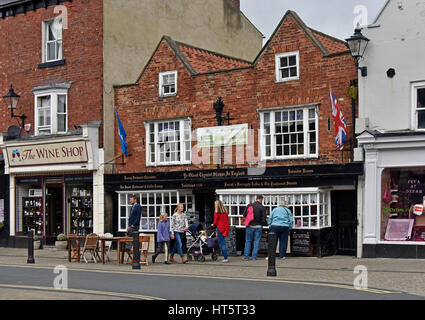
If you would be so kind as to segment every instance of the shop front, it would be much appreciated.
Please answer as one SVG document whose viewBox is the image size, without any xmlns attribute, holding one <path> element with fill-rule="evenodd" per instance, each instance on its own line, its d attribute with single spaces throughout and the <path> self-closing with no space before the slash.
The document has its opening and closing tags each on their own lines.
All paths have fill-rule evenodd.
<svg viewBox="0 0 425 320">
<path fill-rule="evenodd" d="M 403 258 L 425 258 L 425 161 L 423 156 L 425 151 L 425 133 L 412 133 L 384 134 L 376 132 L 365 132 L 358 138 L 365 150 L 365 175 L 364 184 L 361 185 L 364 197 L 364 225 L 363 256 L 369 258 L 380 257 Z"/>
<path fill-rule="evenodd" d="M 3 136 L 2 148 L 6 161 L 6 169 L 10 177 L 10 230 L 11 240 L 9 245 L 15 247 L 21 247 L 26 245 L 25 238 L 26 234 L 32 231 L 46 245 L 54 244 L 57 235 L 62 233 L 69 234 L 86 235 L 93 232 L 102 232 L 103 217 L 101 213 L 102 194 L 101 173 L 98 169 L 100 156 L 97 137 L 98 125 L 83 125 L 81 132 L 65 136 L 51 136 L 24 138 L 9 140 Z"/>
<path fill-rule="evenodd" d="M 4 172 L 4 158 L 0 153 L 0 247 L 7 247 L 9 235 L 8 220 L 9 222 L 9 210 L 8 206 L 9 200 L 9 177 Z"/>
<path fill-rule="evenodd" d="M 245 228 L 243 221 L 243 213 L 247 205 L 255 200 L 256 194 L 262 194 L 264 198 L 263 203 L 269 213 L 279 205 L 280 200 L 287 200 L 294 215 L 294 233 L 297 240 L 291 243 L 291 250 L 293 254 L 312 256 L 333 255 L 339 253 L 340 218 L 345 210 L 355 213 L 352 219 L 357 220 L 357 210 L 343 205 L 335 207 L 332 203 L 356 204 L 356 190 L 357 177 L 363 173 L 362 164 L 347 164 L 343 165 L 317 165 L 293 167 L 268 167 L 263 175 L 250 175 L 248 169 L 223 169 L 199 171 L 166 172 L 109 175 L 105 175 L 105 191 L 114 192 L 115 222 L 115 231 L 119 233 L 126 231 L 130 211 L 129 194 L 135 194 L 139 196 L 142 209 L 141 232 L 156 232 L 160 213 L 165 212 L 171 215 L 176 205 L 181 202 L 191 217 L 208 225 L 213 222 L 214 201 L 219 198 L 229 210 L 230 225 L 236 229 L 236 242 L 237 251 L 243 251 Z M 349 236 L 354 240 L 357 226 L 357 221 Z M 356 242 L 354 241 L 351 248 L 355 254 Z M 266 241 L 261 244 L 264 251 Z"/>
</svg>

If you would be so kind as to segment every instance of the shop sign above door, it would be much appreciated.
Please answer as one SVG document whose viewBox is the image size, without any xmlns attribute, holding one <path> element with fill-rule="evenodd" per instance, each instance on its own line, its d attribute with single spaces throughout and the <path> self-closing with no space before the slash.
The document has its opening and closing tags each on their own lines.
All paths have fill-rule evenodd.
<svg viewBox="0 0 425 320">
<path fill-rule="evenodd" d="M 86 163 L 88 162 L 88 155 L 87 146 L 85 141 L 74 141 L 70 142 L 50 143 L 43 144 L 16 146 L 10 146 L 6 148 L 6 152 L 8 159 L 9 167 L 37 166 L 42 165 L 63 164 Z"/>
</svg>

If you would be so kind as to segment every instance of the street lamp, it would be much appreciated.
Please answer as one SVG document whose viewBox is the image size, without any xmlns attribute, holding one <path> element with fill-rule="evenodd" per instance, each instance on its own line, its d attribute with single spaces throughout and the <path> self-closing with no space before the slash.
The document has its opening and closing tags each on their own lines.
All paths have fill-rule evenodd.
<svg viewBox="0 0 425 320">
<path fill-rule="evenodd" d="M 366 49 L 370 40 L 364 36 L 363 35 L 360 28 L 356 28 L 358 29 L 355 29 L 355 33 L 350 38 L 346 39 L 347 42 L 353 58 L 357 59 L 356 60 L 355 67 L 356 65 L 356 70 L 361 70 L 361 75 L 364 77 L 368 76 L 367 75 L 367 67 L 359 67 L 359 61 L 363 56 Z"/>
<path fill-rule="evenodd" d="M 20 118 L 22 122 L 22 124 L 21 129 L 25 128 L 25 119 L 28 117 L 24 115 L 19 115 L 19 116 L 14 114 L 14 109 L 16 109 L 20 98 L 20 96 L 14 92 L 13 86 L 11 84 L 9 91 L 3 98 L 11 113 L 11 117 L 14 118 Z"/>
</svg>

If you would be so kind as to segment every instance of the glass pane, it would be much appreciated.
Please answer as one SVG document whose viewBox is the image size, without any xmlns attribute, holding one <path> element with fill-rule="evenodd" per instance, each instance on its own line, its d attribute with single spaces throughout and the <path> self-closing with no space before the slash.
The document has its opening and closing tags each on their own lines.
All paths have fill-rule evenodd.
<svg viewBox="0 0 425 320">
<path fill-rule="evenodd" d="M 280 59 L 281 63 L 281 67 L 287 67 L 288 65 L 288 58 L 286 57 L 284 57 Z"/>
<path fill-rule="evenodd" d="M 64 95 L 58 95 L 58 113 L 65 113 L 67 112 L 66 107 L 66 96 Z"/>
<path fill-rule="evenodd" d="M 58 132 L 64 132 L 68 131 L 66 129 L 66 115 L 58 115 Z"/>
<path fill-rule="evenodd" d="M 296 65 L 296 56 L 290 56 L 289 59 L 289 65 L 292 66 Z"/>
<path fill-rule="evenodd" d="M 282 69 L 281 72 L 282 78 L 288 78 L 289 76 L 289 69 Z"/>
<path fill-rule="evenodd" d="M 425 88 L 420 88 L 422 89 L 418 89 L 417 92 L 418 99 L 417 100 L 417 107 L 420 108 L 425 108 Z"/>
<path fill-rule="evenodd" d="M 425 111 L 418 111 L 418 129 L 425 129 Z"/>
<path fill-rule="evenodd" d="M 48 61 L 52 60 L 56 60 L 56 44 L 55 42 L 51 42 L 47 44 L 47 59 Z"/>
<path fill-rule="evenodd" d="M 297 68 L 295 67 L 291 68 L 290 69 L 290 77 L 296 77 L 298 75 Z"/>
</svg>

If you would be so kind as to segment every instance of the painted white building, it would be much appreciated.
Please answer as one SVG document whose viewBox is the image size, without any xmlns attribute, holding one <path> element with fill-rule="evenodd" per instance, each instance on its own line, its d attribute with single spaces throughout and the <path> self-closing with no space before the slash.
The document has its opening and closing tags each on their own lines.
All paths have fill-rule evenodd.
<svg viewBox="0 0 425 320">
<path fill-rule="evenodd" d="M 372 257 L 425 258 L 425 215 L 420 205 L 425 205 L 425 61 L 423 57 L 425 50 L 425 0 L 388 0 L 374 22 L 370 25 L 362 29 L 362 34 L 370 40 L 369 44 L 360 63 L 361 67 L 367 66 L 367 76 L 363 77 L 359 71 L 359 116 L 356 127 L 359 145 L 355 160 L 365 162 L 365 177 L 359 181 L 359 209 L 363 213 L 359 228 L 359 239 L 363 245 L 359 250 L 359 256 Z"/>
</svg>

